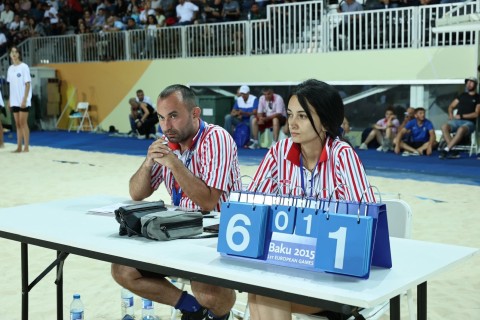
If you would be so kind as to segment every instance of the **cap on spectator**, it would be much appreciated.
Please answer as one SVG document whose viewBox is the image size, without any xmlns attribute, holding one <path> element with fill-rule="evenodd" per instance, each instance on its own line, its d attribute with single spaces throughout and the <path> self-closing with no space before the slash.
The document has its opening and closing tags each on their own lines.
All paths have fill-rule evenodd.
<svg viewBox="0 0 480 320">
<path fill-rule="evenodd" d="M 244 94 L 246 94 L 250 92 L 249 86 L 245 85 L 242 85 L 239 90 L 239 93 Z"/>
<path fill-rule="evenodd" d="M 478 84 L 478 79 L 475 77 L 470 77 L 465 79 L 465 83 L 468 83 L 466 82 L 471 81 L 477 84 Z"/>
</svg>

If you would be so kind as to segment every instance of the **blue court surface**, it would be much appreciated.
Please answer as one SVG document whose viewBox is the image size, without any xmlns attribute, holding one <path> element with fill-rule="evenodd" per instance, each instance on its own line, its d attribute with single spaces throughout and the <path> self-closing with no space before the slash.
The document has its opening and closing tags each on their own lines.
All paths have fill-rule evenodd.
<svg viewBox="0 0 480 320">
<path fill-rule="evenodd" d="M 410 179 L 422 181 L 430 181 L 444 183 L 456 183 L 474 185 L 480 185 L 480 160 L 475 156 L 469 157 L 467 153 L 462 153 L 460 159 L 450 160 L 439 160 L 437 151 L 431 157 L 421 156 L 402 157 L 391 152 L 385 153 L 374 150 L 360 150 L 356 149 L 366 169 L 368 175 L 402 179 Z M 107 133 L 98 133 L 55 131 L 33 131 L 31 135 L 31 146 L 43 146 L 55 148 L 132 155 L 145 156 L 148 147 L 153 140 L 139 140 L 135 138 L 111 135 Z M 265 154 L 267 150 L 263 149 L 254 150 L 246 149 L 239 149 L 240 165 L 258 165 Z M 5 133 L 5 142 L 16 143 L 16 135 Z"/>
</svg>

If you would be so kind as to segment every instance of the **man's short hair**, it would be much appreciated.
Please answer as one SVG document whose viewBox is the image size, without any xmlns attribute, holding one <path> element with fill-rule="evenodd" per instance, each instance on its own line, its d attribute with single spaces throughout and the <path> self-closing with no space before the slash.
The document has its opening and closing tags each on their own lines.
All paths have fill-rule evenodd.
<svg viewBox="0 0 480 320">
<path fill-rule="evenodd" d="M 196 98 L 194 91 L 190 88 L 186 86 L 179 84 L 175 84 L 167 87 L 160 93 L 159 98 L 162 99 L 166 98 L 175 93 L 179 92 L 182 98 L 182 101 L 189 110 L 193 110 L 197 106 L 195 96 Z"/>
<path fill-rule="evenodd" d="M 425 112 L 426 111 L 425 108 L 421 107 L 417 107 L 419 108 L 415 108 L 415 114 L 418 112 L 422 111 Z"/>
</svg>

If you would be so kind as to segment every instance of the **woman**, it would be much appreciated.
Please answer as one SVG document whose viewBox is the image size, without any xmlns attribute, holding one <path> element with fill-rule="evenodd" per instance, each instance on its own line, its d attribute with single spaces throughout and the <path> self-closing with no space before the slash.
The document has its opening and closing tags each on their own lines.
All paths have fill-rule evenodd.
<svg viewBox="0 0 480 320">
<path fill-rule="evenodd" d="M 271 147 L 256 172 L 248 189 L 268 193 L 280 193 L 284 195 L 305 195 L 326 198 L 341 199 L 355 201 L 374 202 L 375 198 L 371 189 L 360 160 L 352 147 L 341 139 L 341 127 L 344 117 L 344 107 L 341 97 L 334 88 L 323 82 L 311 79 L 304 82 L 296 87 L 289 101 L 287 111 L 288 125 L 292 137 L 280 141 Z M 332 319 L 343 319 L 332 313 L 322 312 L 321 309 L 256 295 L 250 293 L 248 298 L 252 320 L 292 320 L 292 313 L 318 314 L 322 313 Z"/>
<path fill-rule="evenodd" d="M 31 98 L 32 94 L 31 89 L 31 84 L 30 69 L 26 64 L 22 62 L 21 53 L 19 49 L 15 46 L 12 46 L 9 52 L 12 64 L 8 69 L 7 76 L 7 82 L 9 82 L 9 97 L 8 106 L 14 117 L 17 134 L 17 149 L 13 152 L 22 152 L 22 142 L 23 144 L 23 152 L 29 152 L 29 137 L 28 116 L 31 105 Z"/>
</svg>

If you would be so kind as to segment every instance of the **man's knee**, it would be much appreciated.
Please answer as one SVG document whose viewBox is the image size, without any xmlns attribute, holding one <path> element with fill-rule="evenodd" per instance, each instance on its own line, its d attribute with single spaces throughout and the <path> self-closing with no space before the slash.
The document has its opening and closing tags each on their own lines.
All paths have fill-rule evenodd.
<svg viewBox="0 0 480 320">
<path fill-rule="evenodd" d="M 129 287 L 129 283 L 134 280 L 141 276 L 139 272 L 134 268 L 121 265 L 117 264 L 112 264 L 111 267 L 111 274 L 114 280 L 119 284 L 124 287 Z"/>
<path fill-rule="evenodd" d="M 226 309 L 230 309 L 235 302 L 235 298 L 236 298 L 234 290 L 216 286 L 206 284 L 197 282 L 192 282 L 191 285 L 192 291 L 200 304 L 207 308 L 213 308 L 217 307 L 221 305 Z"/>
</svg>

